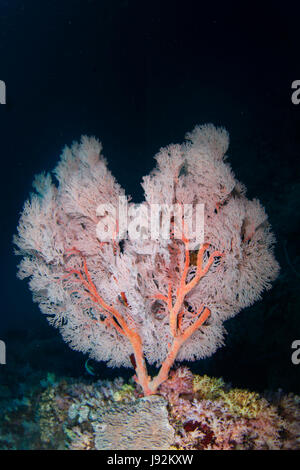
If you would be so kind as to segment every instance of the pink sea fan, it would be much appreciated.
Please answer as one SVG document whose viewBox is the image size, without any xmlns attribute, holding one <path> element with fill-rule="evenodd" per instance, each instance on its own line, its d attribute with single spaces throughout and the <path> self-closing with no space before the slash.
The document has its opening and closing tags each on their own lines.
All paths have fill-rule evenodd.
<svg viewBox="0 0 300 470">
<path fill-rule="evenodd" d="M 54 172 L 58 184 L 53 183 L 50 175 L 39 175 L 34 182 L 35 192 L 25 204 L 14 241 L 22 258 L 18 274 L 21 279 L 28 277 L 34 299 L 51 324 L 59 328 L 63 337 L 74 349 L 88 353 L 94 359 L 107 361 L 110 367 L 135 364 L 137 380 L 146 394 L 154 393 L 162 382 L 168 378 L 169 371 L 175 360 L 194 360 L 211 355 L 223 342 L 223 322 L 260 298 L 264 289 L 269 289 L 278 272 L 278 265 L 273 255 L 274 240 L 264 209 L 257 200 L 246 199 L 244 186 L 238 182 L 224 156 L 228 147 L 229 139 L 226 130 L 209 125 L 197 126 L 188 136 L 183 145 L 171 145 L 156 154 L 157 167 L 142 182 L 146 200 L 139 206 L 139 214 L 145 215 L 158 203 L 164 212 L 167 204 L 182 207 L 190 203 L 193 210 L 200 204 L 204 204 L 204 240 L 197 246 L 194 239 L 190 240 L 182 216 L 171 220 L 171 228 L 183 228 L 182 238 L 176 238 L 172 232 L 169 238 L 147 236 L 142 216 L 137 223 L 137 208 L 125 194 L 108 169 L 106 161 L 102 155 L 102 145 L 94 138 L 82 137 L 81 142 L 65 149 Z M 131 214 L 129 218 L 140 238 L 128 238 L 121 247 L 121 238 L 129 234 L 124 230 L 120 233 L 121 221 L 119 211 L 120 199 Z M 111 229 L 111 238 L 105 241 L 99 240 L 97 228 L 104 221 Z M 149 363 L 162 366 L 158 375 L 152 381 L 146 370 L 145 357 Z"/>
</svg>

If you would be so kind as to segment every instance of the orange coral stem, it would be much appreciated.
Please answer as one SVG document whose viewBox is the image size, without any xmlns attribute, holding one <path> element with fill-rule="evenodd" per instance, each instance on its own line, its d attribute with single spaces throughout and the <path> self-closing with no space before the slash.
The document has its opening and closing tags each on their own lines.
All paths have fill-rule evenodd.
<svg viewBox="0 0 300 470">
<path fill-rule="evenodd" d="M 136 364 L 137 381 L 143 389 L 145 394 L 150 394 L 151 392 L 148 385 L 150 381 L 150 377 L 148 375 L 143 352 L 141 336 L 132 328 L 130 328 L 123 317 L 117 309 L 112 306 L 107 304 L 98 292 L 96 287 L 92 280 L 91 276 L 88 269 L 86 259 L 78 250 L 72 249 L 70 254 L 80 254 L 83 259 L 83 265 L 84 273 L 87 279 L 84 279 L 83 275 L 80 270 L 72 269 L 68 269 L 68 273 L 67 277 L 72 274 L 76 274 L 79 278 L 79 282 L 87 289 L 90 299 L 95 303 L 95 307 L 103 313 L 99 306 L 100 305 L 105 312 L 109 314 L 104 320 L 105 324 L 114 327 L 118 333 L 127 337 L 131 343 L 134 353 Z M 126 306 L 128 306 L 127 298 L 124 292 L 121 292 L 121 296 Z"/>
<path fill-rule="evenodd" d="M 186 340 L 203 324 L 211 313 L 209 309 L 205 307 L 198 319 L 191 325 L 180 335 L 175 338 L 174 339 L 167 356 L 162 365 L 158 375 L 148 383 L 148 387 L 152 394 L 156 392 L 159 386 L 168 378 L 169 372 L 174 362 L 181 347 Z"/>
<path fill-rule="evenodd" d="M 97 309 L 102 313 L 106 312 L 107 316 L 104 321 L 106 325 L 114 327 L 118 333 L 127 337 L 131 344 L 134 354 L 136 368 L 136 381 L 142 388 L 145 395 L 155 394 L 158 388 L 168 377 L 169 372 L 183 343 L 206 321 L 211 312 L 208 307 L 202 305 L 198 311 L 194 316 L 197 317 L 184 331 L 181 331 L 182 322 L 184 314 L 183 303 L 185 297 L 207 272 L 214 261 L 215 257 L 220 257 L 224 254 L 216 250 L 211 254 L 204 268 L 203 266 L 203 256 L 205 251 L 209 245 L 205 244 L 198 250 L 197 261 L 197 267 L 195 276 L 189 283 L 185 283 L 189 268 L 190 259 L 187 241 L 183 236 L 183 241 L 185 245 L 185 261 L 183 271 L 180 280 L 180 284 L 177 290 L 177 296 L 174 306 L 172 302 L 172 284 L 169 283 L 167 296 L 162 294 L 155 295 L 155 298 L 164 301 L 167 305 L 170 317 L 170 327 L 173 338 L 173 342 L 169 346 L 169 351 L 166 358 L 163 362 L 159 373 L 155 378 L 151 379 L 148 374 L 143 351 L 142 340 L 135 328 L 131 328 L 126 320 L 117 309 L 112 306 L 107 304 L 98 292 L 89 272 L 86 260 L 82 254 L 76 249 L 69 250 L 70 254 L 80 254 L 83 259 L 83 274 L 80 270 L 72 268 L 68 269 L 68 273 L 63 279 L 75 273 L 78 277 L 78 281 L 87 289 L 87 294 L 94 303 Z M 120 295 L 125 306 L 129 307 L 125 293 L 121 291 Z"/>
</svg>

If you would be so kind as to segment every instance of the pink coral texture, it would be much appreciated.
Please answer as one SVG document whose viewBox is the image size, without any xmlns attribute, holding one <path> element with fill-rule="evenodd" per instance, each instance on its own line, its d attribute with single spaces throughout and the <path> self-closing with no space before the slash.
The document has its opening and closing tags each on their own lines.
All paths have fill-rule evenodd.
<svg viewBox="0 0 300 470">
<path fill-rule="evenodd" d="M 19 279 L 28 278 L 33 298 L 52 325 L 59 328 L 64 339 L 73 348 L 88 354 L 94 359 L 107 362 L 109 366 L 134 366 L 137 381 L 146 396 L 154 393 L 167 378 L 174 361 L 191 361 L 212 355 L 223 343 L 224 331 L 223 322 L 261 298 L 262 291 L 270 288 L 279 268 L 273 254 L 274 238 L 264 209 L 257 199 L 247 200 L 245 187 L 237 181 L 225 157 L 229 142 L 228 132 L 210 124 L 195 127 L 183 144 L 173 144 L 161 149 L 156 156 L 156 167 L 142 182 L 145 198 L 143 204 L 135 205 L 115 180 L 103 156 L 101 143 L 94 138 L 82 137 L 81 142 L 65 148 L 54 171 L 55 182 L 50 174 L 37 175 L 33 184 L 35 191 L 24 205 L 14 242 L 22 258 L 18 273 Z M 170 236 L 149 236 L 145 226 L 146 215 L 159 205 L 163 214 L 168 206 L 196 208 L 203 204 L 204 237 L 199 244 L 191 243 L 184 221 L 183 212 L 176 216 L 176 224 L 182 228 L 181 238 L 174 235 L 175 215 L 170 218 Z M 129 230 L 120 233 L 120 200 L 127 208 L 129 222 L 139 236 L 129 236 Z M 106 222 L 112 230 L 111 237 L 104 241 L 99 238 L 99 224 Z M 148 375 L 146 362 L 160 366 L 158 374 L 153 379 Z"/>
</svg>

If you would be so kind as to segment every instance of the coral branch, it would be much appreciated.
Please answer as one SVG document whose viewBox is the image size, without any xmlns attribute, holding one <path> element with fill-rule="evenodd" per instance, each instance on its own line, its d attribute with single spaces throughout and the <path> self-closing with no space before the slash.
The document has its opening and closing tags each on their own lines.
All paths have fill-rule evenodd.
<svg viewBox="0 0 300 470">
<path fill-rule="evenodd" d="M 75 274 L 78 276 L 81 283 L 88 291 L 90 298 L 94 303 L 96 308 L 103 314 L 103 310 L 108 314 L 104 321 L 106 325 L 112 326 L 118 333 L 127 337 L 131 344 L 134 352 L 136 366 L 137 382 L 142 388 L 145 394 L 150 394 L 151 392 L 148 385 L 150 381 L 150 377 L 148 375 L 143 352 L 142 341 L 140 336 L 135 329 L 129 327 L 127 322 L 117 309 L 112 306 L 107 304 L 98 292 L 89 272 L 85 257 L 77 250 L 73 250 L 71 254 L 80 255 L 83 261 L 83 270 L 87 280 L 84 279 L 82 272 L 75 269 L 67 269 L 68 275 Z M 121 291 L 120 295 L 126 307 L 129 307 L 125 293 Z"/>
<path fill-rule="evenodd" d="M 156 156 L 157 167 L 142 180 L 146 200 L 137 206 L 129 200 L 107 167 L 98 139 L 83 136 L 80 143 L 65 149 L 53 173 L 59 184 L 53 184 L 51 174 L 37 176 L 34 183 L 35 192 L 25 203 L 14 241 L 22 258 L 19 268 L 18 278 L 30 278 L 30 289 L 50 323 L 59 328 L 73 349 L 90 353 L 95 359 L 109 361 L 109 366 L 128 366 L 130 356 L 134 353 L 135 370 L 138 382 L 146 394 L 155 393 L 161 382 L 166 379 L 180 349 L 180 360 L 192 360 L 212 354 L 222 342 L 219 324 L 254 302 L 277 276 L 279 267 L 273 255 L 273 239 L 264 209 L 256 198 L 251 201 L 246 198 L 244 185 L 237 181 L 225 158 L 229 140 L 226 130 L 209 125 L 198 126 L 186 136 L 187 142 L 183 145 L 171 145 L 161 150 Z M 198 221 L 205 220 L 205 234 L 211 244 L 202 244 L 198 251 L 190 251 L 185 224 L 185 204 L 196 210 L 195 227 L 199 227 Z M 164 236 L 152 237 L 153 223 L 145 224 L 145 214 L 151 215 L 154 204 L 159 210 L 158 225 L 171 228 L 171 237 L 167 244 Z M 161 363 L 161 370 L 152 381 L 147 373 L 145 359 L 151 364 Z M 120 199 L 126 197 L 126 217 L 120 217 Z M 174 235 L 181 224 L 182 229 L 179 241 Z M 203 298 L 209 299 L 209 305 L 198 306 Z M 205 322 L 210 317 L 213 321 L 218 314 L 218 322 L 211 321 L 208 328 Z M 158 299 L 151 306 L 149 299 L 154 297 Z M 139 237 L 131 237 L 131 227 Z M 120 243 L 125 233 L 127 238 L 125 243 Z M 201 335 L 194 333 L 201 327 Z M 205 207 L 205 219 L 201 218 Z M 160 312 L 160 302 L 164 304 Z"/>
</svg>

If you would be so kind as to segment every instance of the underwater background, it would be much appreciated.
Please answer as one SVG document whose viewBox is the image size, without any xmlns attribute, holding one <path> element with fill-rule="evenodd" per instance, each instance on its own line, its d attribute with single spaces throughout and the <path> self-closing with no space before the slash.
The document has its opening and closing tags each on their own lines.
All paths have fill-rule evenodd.
<svg viewBox="0 0 300 470">
<path fill-rule="evenodd" d="M 2 412 L 32 387 L 64 381 L 92 383 L 120 378 L 126 382 L 134 373 L 129 369 L 110 369 L 103 363 L 89 362 L 84 354 L 73 351 L 47 322 L 32 299 L 27 283 L 16 279 L 16 266 L 19 261 L 14 255 L 12 241 L 23 205 L 29 194 L 34 174 L 54 169 L 64 145 L 69 145 L 83 134 L 94 135 L 101 140 L 110 171 L 136 202 L 141 202 L 143 195 L 140 181 L 154 166 L 153 156 L 165 145 L 182 141 L 186 132 L 198 124 L 211 122 L 225 127 L 230 133 L 229 161 L 238 179 L 246 185 L 248 198 L 258 198 L 265 208 L 277 240 L 275 253 L 281 268 L 279 277 L 262 299 L 225 323 L 227 343 L 210 358 L 192 363 L 183 363 L 196 374 L 222 378 L 232 386 L 262 393 L 266 391 L 300 394 L 300 366 L 292 362 L 292 342 L 300 339 L 300 299 L 299 294 L 300 260 L 299 232 L 300 224 L 300 106 L 292 102 L 292 82 L 300 79 L 299 44 L 299 6 L 294 2 L 241 5 L 237 2 L 161 2 L 69 0 L 39 1 L 4 1 L 0 0 L 0 79 L 6 83 L 6 104 L 0 105 L 1 169 L 1 270 L 0 339 L 6 344 L 6 364 L 0 364 L 0 397 L 3 401 Z"/>
</svg>

